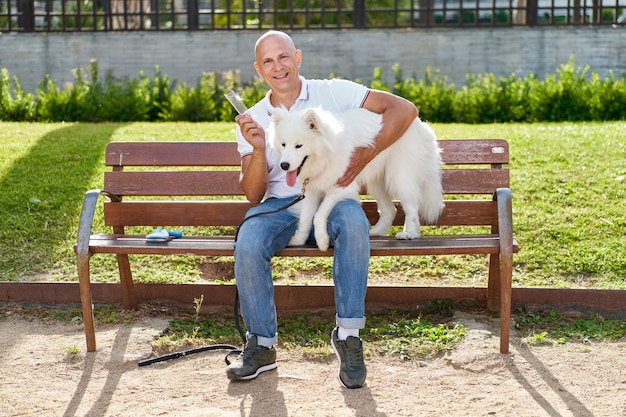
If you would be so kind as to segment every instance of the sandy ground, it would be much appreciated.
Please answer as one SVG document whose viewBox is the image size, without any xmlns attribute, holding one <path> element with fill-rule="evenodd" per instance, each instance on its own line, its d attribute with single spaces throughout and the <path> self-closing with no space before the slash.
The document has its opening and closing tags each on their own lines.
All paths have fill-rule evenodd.
<svg viewBox="0 0 626 417">
<path fill-rule="evenodd" d="M 229 382 L 225 375 L 224 352 L 205 352 L 140 368 L 136 362 L 151 355 L 150 342 L 167 327 L 167 318 L 143 318 L 129 325 L 97 326 L 98 352 L 85 354 L 84 336 L 80 325 L 44 322 L 12 315 L 0 321 L 0 416 L 383 416 L 626 416 L 626 342 L 528 346 L 513 332 L 511 355 L 498 354 L 497 321 L 465 313 L 457 313 L 457 318 L 469 329 L 465 340 L 456 350 L 438 358 L 407 363 L 392 357 L 368 359 L 368 379 L 365 387 L 359 390 L 342 389 L 336 379 L 337 366 L 335 360 L 316 362 L 290 357 L 286 350 L 278 350 L 278 370 L 268 372 L 249 382 Z M 70 352 L 73 346 L 78 346 L 78 355 Z"/>
</svg>

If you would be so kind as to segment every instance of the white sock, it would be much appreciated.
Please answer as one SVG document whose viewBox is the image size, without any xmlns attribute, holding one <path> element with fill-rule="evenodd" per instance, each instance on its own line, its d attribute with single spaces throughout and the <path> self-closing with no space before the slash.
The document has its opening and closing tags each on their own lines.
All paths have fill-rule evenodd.
<svg viewBox="0 0 626 417">
<path fill-rule="evenodd" d="M 337 336 L 339 340 L 345 340 L 350 336 L 359 338 L 359 329 L 347 329 L 339 326 L 338 331 L 338 336 Z"/>
</svg>

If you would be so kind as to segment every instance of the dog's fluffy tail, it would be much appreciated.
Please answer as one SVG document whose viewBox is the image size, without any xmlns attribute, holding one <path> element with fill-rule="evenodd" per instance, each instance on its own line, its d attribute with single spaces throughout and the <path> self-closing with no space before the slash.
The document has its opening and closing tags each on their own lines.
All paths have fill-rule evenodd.
<svg viewBox="0 0 626 417">
<path fill-rule="evenodd" d="M 435 223 L 439 217 L 444 207 L 443 192 L 440 182 L 427 182 L 422 186 L 421 195 L 421 202 L 419 211 L 422 222 L 429 224 Z"/>
<path fill-rule="evenodd" d="M 426 168 L 432 174 L 428 176 L 429 180 L 423 181 L 421 185 L 420 214 L 422 222 L 432 224 L 436 222 L 444 209 L 442 178 L 442 169 L 441 150 L 438 145 L 435 133 L 427 123 L 419 121 L 418 125 L 422 132 L 422 137 L 428 137 L 428 143 L 424 145 L 431 148 L 433 152 Z"/>
</svg>

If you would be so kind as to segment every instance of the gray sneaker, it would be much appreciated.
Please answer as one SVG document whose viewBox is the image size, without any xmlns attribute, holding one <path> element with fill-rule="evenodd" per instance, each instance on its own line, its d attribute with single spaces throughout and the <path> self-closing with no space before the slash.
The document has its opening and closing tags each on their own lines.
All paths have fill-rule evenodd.
<svg viewBox="0 0 626 417">
<path fill-rule="evenodd" d="M 361 338 L 349 336 L 346 340 L 338 340 L 338 328 L 336 327 L 331 334 L 331 344 L 336 355 L 339 361 L 339 380 L 342 385 L 347 388 L 361 388 L 364 384 L 367 374 L 363 356 L 363 344 Z"/>
<path fill-rule="evenodd" d="M 272 370 L 277 368 L 276 359 L 276 350 L 272 347 L 271 349 L 257 344 L 257 336 L 254 335 L 249 338 L 243 351 L 234 362 L 229 365 L 226 372 L 228 378 L 232 380 L 248 380 L 256 378 L 261 373 L 267 371 Z"/>
</svg>

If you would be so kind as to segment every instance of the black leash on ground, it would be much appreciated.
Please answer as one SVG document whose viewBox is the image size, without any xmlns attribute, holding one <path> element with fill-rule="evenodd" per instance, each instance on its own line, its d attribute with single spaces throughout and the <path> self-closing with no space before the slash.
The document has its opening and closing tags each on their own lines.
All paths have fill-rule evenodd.
<svg viewBox="0 0 626 417">
<path fill-rule="evenodd" d="M 240 354 L 242 350 L 235 346 L 227 344 L 213 344 L 189 349 L 187 350 L 166 354 L 158 357 L 141 360 L 138 361 L 138 366 L 145 366 L 160 362 L 171 360 L 197 353 L 214 350 L 230 350 L 225 359 L 227 366 L 231 363 L 228 358 L 232 355 Z M 285 210 L 294 205 L 303 199 L 308 181 L 309 180 L 305 180 L 301 194 L 293 200 L 280 208 L 266 212 L 256 213 L 244 219 L 238 227 L 236 232 L 234 242 L 237 241 L 239 230 L 244 223 L 249 219 L 263 215 L 270 214 Z M 241 326 L 239 318 L 239 294 L 235 285 L 234 316 L 235 326 L 245 346 L 246 340 L 246 335 Z"/>
</svg>

